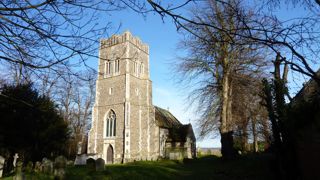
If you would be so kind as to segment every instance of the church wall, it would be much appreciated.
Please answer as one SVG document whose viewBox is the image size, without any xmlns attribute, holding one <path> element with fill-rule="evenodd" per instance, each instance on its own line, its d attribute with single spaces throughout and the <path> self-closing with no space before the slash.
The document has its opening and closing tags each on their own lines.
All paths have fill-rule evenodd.
<svg viewBox="0 0 320 180">
<path fill-rule="evenodd" d="M 119 75 L 123 75 L 126 74 L 126 60 L 129 58 L 126 56 L 126 52 L 128 49 L 128 47 L 125 47 L 129 44 L 128 42 L 124 42 L 124 43 L 114 45 L 110 47 L 100 48 L 99 53 L 99 57 L 98 70 L 99 74 L 98 75 L 98 79 L 105 79 L 106 76 L 104 75 L 105 69 L 105 61 L 110 61 L 114 64 L 114 60 L 119 59 L 120 61 L 120 72 L 118 73 L 114 73 L 114 67 L 112 70 L 113 72 L 112 77 Z"/>
<path fill-rule="evenodd" d="M 123 75 L 122 75 L 112 78 L 101 79 L 97 84 L 97 89 L 96 102 L 97 106 L 102 106 L 115 104 L 124 103 L 125 101 L 124 97 L 125 93 L 125 76 Z"/>
<path fill-rule="evenodd" d="M 157 160 L 159 158 L 160 154 L 160 128 L 156 125 L 155 118 L 154 108 L 152 107 L 149 111 L 151 119 L 149 120 L 151 121 L 150 126 L 150 135 L 151 135 L 150 139 L 150 144 L 151 160 Z"/>
<path fill-rule="evenodd" d="M 118 104 L 116 105 L 104 106 L 96 107 L 98 112 L 102 112 L 99 115 L 98 113 L 97 130 L 98 133 L 97 138 L 96 153 L 100 154 L 104 160 L 105 158 L 106 160 L 106 155 L 107 147 L 111 144 L 113 148 L 115 161 L 116 163 L 117 161 L 121 162 L 123 154 L 123 140 L 124 114 L 124 105 L 122 104 Z M 111 108 L 115 113 L 116 115 L 116 136 L 114 137 L 106 137 L 105 133 L 106 131 L 106 125 L 105 123 L 106 115 Z"/>
<path fill-rule="evenodd" d="M 155 123 L 155 118 L 154 109 L 152 103 L 152 83 L 149 78 L 149 50 L 148 46 L 142 43 L 139 38 L 134 37 L 128 32 L 121 35 L 116 35 L 106 40 L 101 40 L 100 46 L 98 72 L 98 79 L 96 85 L 96 95 L 95 104 L 93 110 L 93 120 L 91 129 L 89 133 L 88 153 L 96 153 L 98 157 L 106 159 L 107 147 L 111 144 L 114 151 L 114 163 L 126 162 L 136 160 L 154 160 L 158 158 L 159 154 L 159 128 Z M 105 137 L 105 123 L 106 115 L 110 109 L 114 110 L 116 117 L 116 137 Z M 106 73 L 106 62 L 115 63 L 115 59 L 120 61 L 120 71 L 116 74 L 114 64 L 111 74 Z"/>
</svg>

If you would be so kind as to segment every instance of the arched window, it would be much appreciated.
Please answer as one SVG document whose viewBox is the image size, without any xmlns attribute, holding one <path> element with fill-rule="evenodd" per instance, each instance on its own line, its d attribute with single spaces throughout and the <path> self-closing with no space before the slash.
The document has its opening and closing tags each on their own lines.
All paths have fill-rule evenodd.
<svg viewBox="0 0 320 180">
<path fill-rule="evenodd" d="M 113 110 L 110 110 L 106 118 L 105 124 L 106 128 L 106 137 L 114 137 L 116 133 L 116 115 Z"/>
<path fill-rule="evenodd" d="M 120 60 L 117 58 L 115 61 L 115 73 L 119 73 L 120 65 Z"/>
<path fill-rule="evenodd" d="M 105 77 L 109 75 L 111 75 L 112 71 L 111 73 L 112 68 L 112 64 L 111 61 L 107 60 L 109 61 L 105 61 L 105 65 L 104 70 L 105 71 L 104 75 Z"/>
<path fill-rule="evenodd" d="M 133 69 L 134 75 L 136 75 L 137 77 L 138 73 L 138 62 L 136 61 L 134 61 L 134 65 Z"/>
</svg>

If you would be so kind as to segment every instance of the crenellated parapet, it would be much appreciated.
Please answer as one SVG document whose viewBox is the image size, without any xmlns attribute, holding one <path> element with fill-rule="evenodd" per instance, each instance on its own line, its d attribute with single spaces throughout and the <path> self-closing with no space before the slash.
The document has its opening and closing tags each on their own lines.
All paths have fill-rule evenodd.
<svg viewBox="0 0 320 180">
<path fill-rule="evenodd" d="M 118 44 L 123 43 L 128 41 L 129 42 L 136 46 L 141 50 L 148 54 L 149 54 L 149 46 L 141 41 L 139 37 L 136 37 L 132 35 L 129 31 L 127 31 L 122 34 L 118 35 L 112 35 L 110 38 L 106 39 L 101 39 L 100 42 L 101 46 L 100 47 L 104 48 L 112 46 Z"/>
</svg>

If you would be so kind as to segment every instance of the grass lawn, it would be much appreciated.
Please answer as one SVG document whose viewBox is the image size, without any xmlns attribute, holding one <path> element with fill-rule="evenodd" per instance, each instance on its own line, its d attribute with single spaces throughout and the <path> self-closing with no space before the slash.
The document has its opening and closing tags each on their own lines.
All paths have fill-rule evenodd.
<svg viewBox="0 0 320 180">
<path fill-rule="evenodd" d="M 272 171 L 270 169 L 270 160 L 273 158 L 269 155 L 263 154 L 258 154 L 254 155 L 250 155 L 242 156 L 235 161 L 227 162 L 222 161 L 221 158 L 214 156 L 209 156 L 203 157 L 183 163 L 184 162 L 165 160 L 154 162 L 146 161 L 142 161 L 118 165 L 110 165 L 106 166 L 106 170 L 102 172 L 89 172 L 89 170 L 84 167 L 69 167 L 67 171 L 67 179 L 73 180 L 86 179 L 97 179 L 101 180 L 114 179 L 134 179 L 157 179 L 161 180 L 170 179 L 185 179 L 183 180 L 191 179 L 195 180 L 196 179 L 233 180 L 242 180 L 240 179 L 250 180 L 259 179 L 264 180 L 274 179 Z"/>
<path fill-rule="evenodd" d="M 185 180 L 190 179 L 203 179 L 226 180 L 252 180 L 257 179 L 261 180 L 274 179 L 272 171 L 270 169 L 270 161 L 272 156 L 264 154 L 256 154 L 254 155 L 247 155 L 239 157 L 238 159 L 230 162 L 224 162 L 219 157 L 213 156 L 207 156 L 185 162 L 165 160 L 153 162 L 149 161 L 142 161 L 124 164 L 114 165 L 107 165 L 105 171 L 97 172 L 92 172 L 84 166 L 73 167 L 68 167 L 66 173 L 66 180 L 91 180 L 126 179 L 154 179 L 164 180 L 167 179 L 181 179 Z M 42 177 L 38 176 L 29 179 L 52 179 L 42 175 Z M 5 180 L 13 179 L 11 178 L 5 178 Z"/>
</svg>

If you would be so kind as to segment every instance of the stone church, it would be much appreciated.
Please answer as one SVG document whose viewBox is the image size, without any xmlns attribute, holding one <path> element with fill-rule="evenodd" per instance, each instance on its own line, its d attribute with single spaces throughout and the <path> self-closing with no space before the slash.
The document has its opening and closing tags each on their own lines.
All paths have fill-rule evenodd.
<svg viewBox="0 0 320 180">
<path fill-rule="evenodd" d="M 160 158 L 168 158 L 172 159 L 191 158 L 195 157 L 196 153 L 196 141 L 191 124 L 183 125 L 168 111 L 152 104 L 152 83 L 150 79 L 149 66 L 149 47 L 145 44 L 137 37 L 132 36 L 130 32 L 127 31 L 120 35 L 114 35 L 108 39 L 102 39 L 100 42 L 98 72 L 98 77 L 96 83 L 96 94 L 95 103 L 93 108 L 92 123 L 88 138 L 88 154 L 95 158 L 101 158 L 105 160 L 107 164 L 128 162 L 138 160 L 156 160 Z"/>
</svg>

